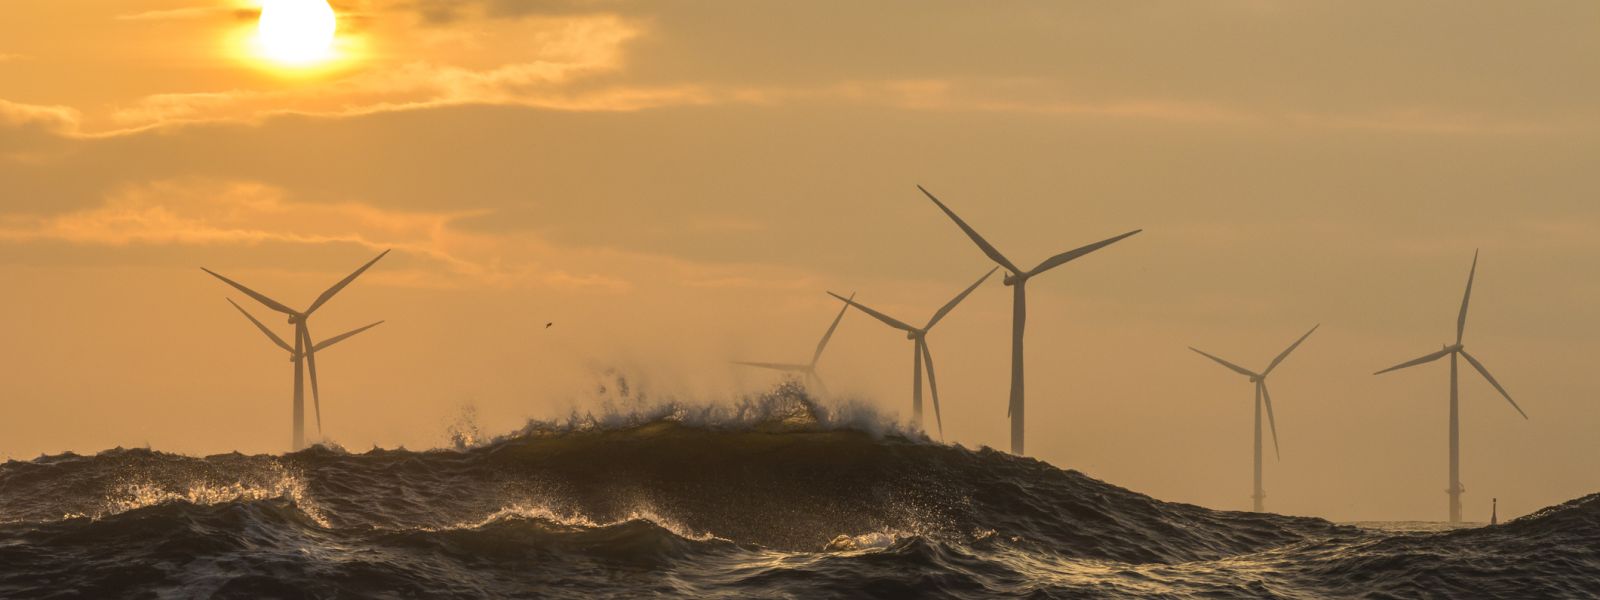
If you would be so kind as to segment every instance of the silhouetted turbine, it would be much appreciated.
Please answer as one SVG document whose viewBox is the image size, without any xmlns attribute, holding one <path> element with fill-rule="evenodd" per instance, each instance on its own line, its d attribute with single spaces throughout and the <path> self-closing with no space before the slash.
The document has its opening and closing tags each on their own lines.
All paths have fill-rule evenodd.
<svg viewBox="0 0 1600 600">
<path fill-rule="evenodd" d="M 276 345 L 289 353 L 291 362 L 299 360 L 303 354 L 283 340 L 279 336 L 251 314 L 229 298 L 228 302 L 236 308 Z M 333 337 L 312 345 L 313 352 L 319 352 L 338 343 L 381 324 L 385 321 L 379 321 Z M 319 437 L 323 431 L 320 416 L 320 405 L 316 411 L 317 430 Z"/>
<path fill-rule="evenodd" d="M 1460 481 L 1459 450 L 1458 356 L 1462 357 L 1490 383 L 1524 419 L 1529 418 L 1499 382 L 1492 376 L 1483 364 L 1464 349 L 1463 340 L 1466 320 L 1475 274 L 1478 255 L 1476 250 L 1458 317 L 1456 341 L 1454 345 L 1447 345 L 1441 350 L 1374 373 L 1381 374 L 1435 361 L 1446 356 L 1450 356 L 1449 453 L 1449 507 L 1450 523 L 1461 522 L 1461 504 L 1460 495 L 1465 491 Z"/>
<path fill-rule="evenodd" d="M 820 394 L 828 394 L 827 389 L 817 371 L 817 365 L 829 341 L 836 330 L 849 307 L 849 301 L 855 297 L 853 293 L 840 310 L 817 345 L 812 358 L 810 362 L 805 364 L 731 361 L 735 364 L 784 372 L 803 376 L 809 384 L 814 384 Z"/>
<path fill-rule="evenodd" d="M 1004 278 L 1004 284 L 1014 287 L 1011 390 L 1007 416 L 1012 420 L 1012 454 L 1024 455 L 1024 335 L 1026 319 L 1026 300 L 1025 285 L 1028 279 L 1138 233 L 1143 230 L 1136 230 L 1059 254 L 1044 261 L 1032 269 L 1024 271 L 1008 259 L 936 197 L 919 185 L 918 189 L 931 200 L 992 260 L 1011 273 Z"/>
<path fill-rule="evenodd" d="M 288 316 L 288 322 L 296 327 L 294 344 L 290 352 L 295 365 L 292 425 L 293 429 L 292 445 L 295 452 L 304 448 L 304 373 L 309 372 L 315 406 L 318 417 L 320 432 L 320 395 L 316 368 L 315 353 L 319 348 L 312 338 L 307 322 L 308 318 L 374 264 L 388 254 L 386 250 L 348 276 L 325 291 L 304 311 L 297 311 L 287 306 L 217 273 L 202 267 L 204 271 L 242 292 L 269 308 Z M 342 340 L 358 331 L 337 339 Z"/>
<path fill-rule="evenodd" d="M 1262 453 L 1262 408 L 1264 403 L 1274 445 L 1275 454 L 1281 461 L 1281 454 L 1270 394 L 1267 389 L 1266 377 L 1321 325 L 1316 325 L 1272 360 L 1268 367 L 1260 373 L 1254 372 L 1226 360 L 1193 347 L 1189 349 L 1206 357 L 1237 373 L 1248 377 L 1254 385 L 1255 400 L 1254 405 L 1255 414 L 1254 437 L 1254 478 L 1253 499 L 1254 511 L 1263 512 L 1265 494 L 1263 486 Z"/>
<path fill-rule="evenodd" d="M 922 389 L 922 370 L 925 362 L 927 366 L 928 381 L 936 417 L 939 435 L 942 440 L 942 420 L 932 357 L 927 345 L 926 337 L 930 330 L 999 268 L 992 269 L 973 284 L 964 290 L 937 311 L 923 327 L 917 328 L 856 302 L 851 298 L 845 298 L 829 291 L 832 296 L 841 300 L 892 327 L 907 332 L 907 339 L 914 341 L 913 421 L 919 426 L 923 426 Z"/>
</svg>

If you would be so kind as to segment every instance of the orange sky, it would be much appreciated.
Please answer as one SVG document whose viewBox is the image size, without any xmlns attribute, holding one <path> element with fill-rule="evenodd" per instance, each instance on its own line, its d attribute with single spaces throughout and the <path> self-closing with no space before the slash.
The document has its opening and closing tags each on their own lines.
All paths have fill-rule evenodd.
<svg viewBox="0 0 1600 600">
<path fill-rule="evenodd" d="M 836 309 L 830 288 L 907 319 L 921 319 L 991 266 L 913 186 L 926 185 L 1021 263 L 1134 228 L 1145 233 L 1030 283 L 1029 453 L 1159 497 L 1223 508 L 1249 507 L 1250 385 L 1187 351 L 1189 344 L 1258 367 L 1316 322 L 1324 325 L 1273 377 L 1284 460 L 1267 464 L 1269 508 L 1336 519 L 1442 519 L 1447 367 L 1440 364 L 1376 378 L 1369 373 L 1448 342 L 1473 249 L 1484 251 L 1466 340 L 1533 417 L 1524 422 L 1481 381 L 1463 376 L 1463 471 L 1468 519 L 1486 519 L 1490 496 L 1512 515 L 1595 491 L 1600 381 L 1586 367 L 1600 333 L 1600 194 L 1600 6 L 1589 4 L 1318 2 L 1111 3 L 817 2 L 660 3 L 623 0 L 338 1 L 340 59 L 316 69 L 284 70 L 249 51 L 258 4 L 183 0 L 9 1 L 0 11 L 0 384 L 0 458 L 140 445 L 187 453 L 282 451 L 288 442 L 289 363 L 223 301 L 229 291 L 196 267 L 215 269 L 298 305 L 385 247 L 396 252 L 319 314 L 319 337 L 383 318 L 387 324 L 320 356 L 328 437 L 349 448 L 438 445 L 467 406 L 490 433 L 601 406 L 594 384 L 611 370 L 627 373 L 654 396 L 707 402 L 770 386 L 774 379 L 729 368 L 727 359 L 802 361 Z M 1009 290 L 992 281 L 932 334 L 949 441 L 1004 448 Z M 904 417 L 910 412 L 905 336 L 851 313 L 822 364 L 835 390 Z"/>
</svg>

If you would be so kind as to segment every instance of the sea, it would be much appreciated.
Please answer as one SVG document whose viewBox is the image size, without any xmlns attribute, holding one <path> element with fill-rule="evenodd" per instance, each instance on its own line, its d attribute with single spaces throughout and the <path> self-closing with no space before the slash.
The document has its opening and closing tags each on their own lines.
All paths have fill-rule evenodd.
<svg viewBox="0 0 1600 600">
<path fill-rule="evenodd" d="M 1155 498 L 1034 459 L 938 443 L 862 411 L 818 406 L 796 386 L 784 386 L 739 405 L 716 408 L 671 406 L 624 416 L 574 416 L 489 439 L 459 436 L 445 447 L 426 450 L 374 449 L 360 453 L 323 445 L 290 454 L 189 456 L 146 449 L 111 449 L 92 455 L 62 454 L 0 464 L 0 598 L 1548 598 L 1600 598 L 1600 495 L 1584 497 L 1496 526 L 1449 527 L 1423 523 L 1336 523 L 1314 518 L 1215 510 Z"/>
</svg>

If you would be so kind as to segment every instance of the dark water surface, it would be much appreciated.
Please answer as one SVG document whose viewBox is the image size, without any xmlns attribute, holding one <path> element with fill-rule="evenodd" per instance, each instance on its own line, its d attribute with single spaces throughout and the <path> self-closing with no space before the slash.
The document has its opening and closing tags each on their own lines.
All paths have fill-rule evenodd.
<svg viewBox="0 0 1600 600">
<path fill-rule="evenodd" d="M 1428 531 L 1338 525 L 1317 519 L 1216 511 L 1158 500 L 1031 459 L 796 419 L 717 425 L 668 418 L 610 426 L 542 427 L 468 449 L 350 453 L 320 448 L 283 456 L 220 455 L 198 458 L 141 450 L 110 450 L 94 456 L 62 455 L 0 465 L 0 598 L 230 597 L 251 598 L 719 597 L 723 598 L 940 597 L 1101 598 L 1600 597 L 1600 496 L 1588 496 L 1497 527 Z"/>
</svg>

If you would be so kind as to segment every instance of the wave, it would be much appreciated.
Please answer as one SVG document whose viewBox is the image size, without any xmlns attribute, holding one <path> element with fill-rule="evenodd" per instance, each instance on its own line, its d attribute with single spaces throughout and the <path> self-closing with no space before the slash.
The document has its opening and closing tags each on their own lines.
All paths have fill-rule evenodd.
<svg viewBox="0 0 1600 600">
<path fill-rule="evenodd" d="M 781 389 L 742 407 L 696 410 L 677 405 L 542 423 L 490 441 L 462 440 L 459 449 L 346 451 L 321 447 L 282 456 L 181 456 L 146 450 L 110 450 L 90 457 L 70 454 L 0 464 L 0 596 L 62 595 L 106 598 L 130 589 L 175 595 L 264 596 L 379 596 L 654 595 L 953 597 L 994 594 L 1043 596 L 1312 597 L 1369 594 L 1403 596 L 1576 596 L 1600 594 L 1600 495 L 1583 498 L 1495 527 L 1436 532 L 1377 531 L 1309 518 L 1221 511 L 1159 500 L 1035 460 L 935 443 L 920 432 L 891 426 L 868 410 L 817 406 L 795 389 Z"/>
</svg>

